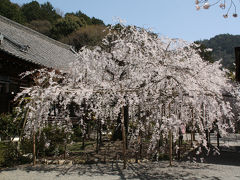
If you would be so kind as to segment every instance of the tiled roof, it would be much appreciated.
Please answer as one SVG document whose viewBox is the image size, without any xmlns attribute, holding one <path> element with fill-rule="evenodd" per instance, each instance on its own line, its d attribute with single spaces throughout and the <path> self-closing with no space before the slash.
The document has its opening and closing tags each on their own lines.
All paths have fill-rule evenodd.
<svg viewBox="0 0 240 180">
<path fill-rule="evenodd" d="M 62 43 L 52 39 L 31 29 L 24 26 L 8 19 L 0 15 L 0 50 L 4 51 L 12 55 L 24 60 L 37 64 L 47 67 L 65 70 L 69 68 L 68 64 L 76 59 L 76 54 L 71 46 Z"/>
</svg>

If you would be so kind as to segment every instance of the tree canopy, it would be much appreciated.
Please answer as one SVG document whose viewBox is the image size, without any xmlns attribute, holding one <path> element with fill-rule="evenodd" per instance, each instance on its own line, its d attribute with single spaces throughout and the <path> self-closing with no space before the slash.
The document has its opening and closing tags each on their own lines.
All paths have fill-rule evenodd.
<svg viewBox="0 0 240 180">
<path fill-rule="evenodd" d="M 36 70 L 32 72 L 28 72 L 24 75 L 37 74 L 36 82 L 35 86 L 27 88 L 18 94 L 17 98 L 29 110 L 25 129 L 28 134 L 38 129 L 42 129 L 47 123 L 48 118 L 52 114 L 63 119 L 67 122 L 69 130 L 71 130 L 71 123 L 70 112 L 68 108 L 71 103 L 77 104 L 75 113 L 79 118 L 79 122 L 85 127 L 85 120 L 86 115 L 100 120 L 108 128 L 114 127 L 119 116 L 124 117 L 120 108 L 128 106 L 129 120 L 129 127 L 127 132 L 130 138 L 129 145 L 133 147 L 137 144 L 137 140 L 139 136 L 150 142 L 149 145 L 149 153 L 155 152 L 158 140 L 163 137 L 173 136 L 175 142 L 179 134 L 179 130 L 181 126 L 190 127 L 191 131 L 197 131 L 199 134 L 199 143 L 206 147 L 207 145 L 206 136 L 205 132 L 215 129 L 222 135 L 226 134 L 228 130 L 233 128 L 231 108 L 229 102 L 225 101 L 223 95 L 224 92 L 233 92 L 233 86 L 229 81 L 219 62 L 210 63 L 203 61 L 196 50 L 192 48 L 192 44 L 189 44 L 181 40 L 175 40 L 164 38 L 160 39 L 152 33 L 144 29 L 131 26 L 126 27 L 117 25 L 110 28 L 108 33 L 99 45 L 91 48 L 83 47 L 79 52 L 77 62 L 73 62 L 68 72 L 61 72 L 53 70 Z M 50 111 L 54 104 L 59 107 L 54 111 Z M 26 102 L 24 97 L 29 97 L 29 101 Z M 88 113 L 86 113 L 86 108 L 80 108 L 84 106 L 88 108 Z M 84 134 L 86 129 L 82 128 Z M 123 117 L 121 123 L 124 123 Z"/>
<path fill-rule="evenodd" d="M 21 10 L 21 7 L 18 5 L 10 2 L 10 0 L 1 0 L 0 3 L 0 14 L 8 18 L 13 20 L 14 21 L 21 23 L 24 23 L 26 19 L 23 14 Z"/>
</svg>

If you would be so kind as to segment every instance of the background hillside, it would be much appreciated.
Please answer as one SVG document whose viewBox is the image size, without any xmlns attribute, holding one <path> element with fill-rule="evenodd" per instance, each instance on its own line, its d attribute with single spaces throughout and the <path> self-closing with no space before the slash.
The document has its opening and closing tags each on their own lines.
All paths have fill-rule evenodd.
<svg viewBox="0 0 240 180">
<path fill-rule="evenodd" d="M 0 0 L 0 15 L 1 15 L 31 28 L 39 32 L 57 40 L 68 44 L 72 45 L 78 49 L 85 45 L 96 45 L 102 38 L 104 34 L 102 30 L 106 27 L 103 21 L 94 17 L 90 17 L 80 11 L 76 12 L 68 13 L 64 14 L 60 10 L 53 7 L 51 3 L 47 2 L 43 4 L 39 4 L 36 0 L 29 3 L 23 4 L 21 7 L 17 4 L 13 3 L 9 0 Z"/>
<path fill-rule="evenodd" d="M 223 66 L 231 71 L 235 71 L 235 67 L 234 65 L 235 59 L 235 55 L 234 48 L 236 47 L 240 47 L 240 35 L 220 34 L 222 35 L 218 35 L 208 40 L 197 41 L 197 43 L 203 44 L 206 48 L 210 48 L 213 50 L 212 53 L 212 57 L 214 61 L 221 59 L 222 59 L 222 62 Z"/>
</svg>

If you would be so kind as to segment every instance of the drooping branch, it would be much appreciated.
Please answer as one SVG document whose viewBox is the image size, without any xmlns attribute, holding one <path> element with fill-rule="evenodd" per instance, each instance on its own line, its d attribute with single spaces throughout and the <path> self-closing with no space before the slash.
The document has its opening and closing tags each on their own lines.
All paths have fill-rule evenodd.
<svg viewBox="0 0 240 180">
<path fill-rule="evenodd" d="M 219 5 L 220 8 L 224 10 L 227 9 L 227 10 L 223 15 L 224 18 L 228 18 L 228 17 L 231 11 L 232 13 L 233 11 L 232 15 L 234 18 L 238 17 L 237 11 L 237 7 L 236 2 L 238 0 L 195 0 L 196 8 L 196 10 L 200 10 L 201 8 L 205 9 L 209 9 L 212 5 L 213 6 Z"/>
</svg>

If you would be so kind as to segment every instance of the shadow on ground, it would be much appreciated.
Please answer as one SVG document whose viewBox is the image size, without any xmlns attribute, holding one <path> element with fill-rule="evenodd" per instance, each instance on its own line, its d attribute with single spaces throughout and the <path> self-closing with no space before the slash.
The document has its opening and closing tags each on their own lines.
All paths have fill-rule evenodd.
<svg viewBox="0 0 240 180">
<path fill-rule="evenodd" d="M 214 179 L 216 180 L 221 179 L 221 173 L 226 170 L 233 177 L 238 179 L 240 176 L 238 172 L 238 167 L 231 167 L 234 166 L 240 166 L 240 153 L 227 151 L 220 151 L 220 155 L 217 155 L 214 146 L 212 146 L 209 151 L 209 155 L 207 155 L 207 150 L 199 155 L 195 155 L 197 150 L 194 150 L 184 157 L 181 162 L 174 162 L 174 166 L 170 167 L 168 161 L 153 162 L 137 163 L 127 163 L 127 169 L 123 169 L 123 163 L 119 161 L 112 161 L 112 163 L 79 164 L 71 165 L 43 165 L 39 164 L 35 166 L 27 165 L 17 166 L 17 167 L 0 170 L 0 180 L 2 173 L 13 173 L 20 170 L 30 175 L 31 173 L 39 175 L 49 173 L 56 179 L 61 178 L 66 179 L 77 176 L 81 179 L 83 176 L 91 178 L 100 179 L 105 179 L 106 176 L 113 176 L 117 179 L 138 179 L 142 180 L 167 179 Z M 204 163 L 191 163 L 188 161 L 200 162 L 203 160 Z M 235 168 L 235 174 L 233 173 L 231 168 Z M 223 167 L 220 165 L 228 165 Z"/>
<path fill-rule="evenodd" d="M 160 162 L 151 162 L 138 164 L 136 163 L 128 163 L 127 169 L 123 169 L 123 163 L 116 163 L 96 164 L 74 165 L 70 166 L 58 165 L 46 165 L 26 166 L 22 166 L 18 167 L 18 169 L 22 171 L 29 172 L 48 173 L 53 171 L 57 173 L 56 178 L 61 177 L 65 177 L 77 174 L 79 177 L 83 176 L 94 177 L 98 177 L 102 180 L 107 175 L 119 177 L 119 179 L 138 179 L 142 180 L 157 179 L 219 179 L 218 177 L 205 175 L 201 175 L 194 173 L 194 171 L 206 169 L 208 170 L 210 169 L 209 165 L 203 164 L 185 163 L 187 162 L 181 163 L 176 162 L 174 166 L 170 167 L 169 166 L 167 161 L 162 161 Z M 12 171 L 16 170 L 16 168 L 9 169 L 5 169 L 4 171 Z"/>
<path fill-rule="evenodd" d="M 196 149 L 185 156 L 182 161 L 188 161 L 195 162 L 212 164 L 225 165 L 236 166 L 240 166 L 240 152 L 236 151 L 235 152 L 231 150 L 232 148 L 231 149 L 223 148 L 220 147 L 219 152 L 218 154 L 216 147 L 212 146 L 211 145 L 209 153 L 207 150 L 203 150 L 202 154 L 196 155 L 196 151 L 199 149 Z M 233 149 L 239 149 L 240 147 L 236 147 Z"/>
</svg>

